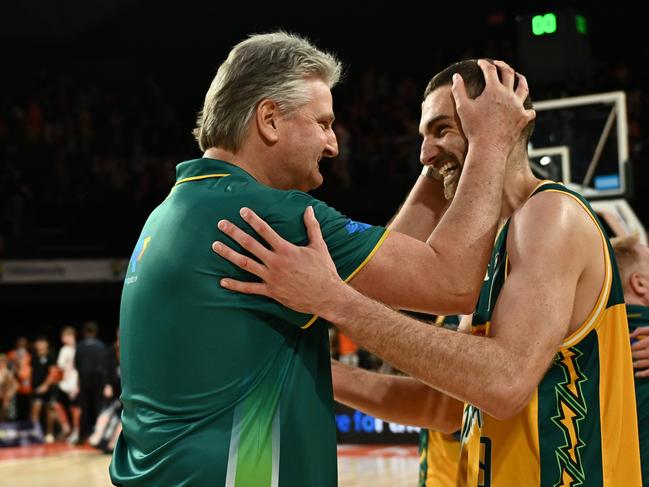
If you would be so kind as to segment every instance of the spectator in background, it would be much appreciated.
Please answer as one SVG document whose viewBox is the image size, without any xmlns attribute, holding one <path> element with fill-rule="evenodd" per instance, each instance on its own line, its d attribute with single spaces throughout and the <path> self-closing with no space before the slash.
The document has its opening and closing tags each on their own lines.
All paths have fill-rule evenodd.
<svg viewBox="0 0 649 487">
<path fill-rule="evenodd" d="M 98 326 L 95 322 L 89 321 L 83 325 L 83 339 L 77 344 L 74 363 L 79 379 L 79 405 L 81 413 L 80 437 L 81 441 L 88 436 L 98 416 L 102 403 L 102 392 L 105 381 L 105 345 L 97 338 Z"/>
<path fill-rule="evenodd" d="M 102 411 L 97 420 L 93 434 L 89 437 L 88 442 L 91 446 L 95 447 L 107 453 L 112 453 L 120 433 L 122 429 L 121 424 L 121 417 L 122 405 L 120 399 L 121 392 L 120 373 L 120 369 L 119 328 L 118 327 L 116 340 L 113 345 L 106 350 L 106 370 L 105 383 L 103 389 L 103 394 L 105 401 L 105 406 Z"/>
<path fill-rule="evenodd" d="M 119 327 L 118 327 L 117 332 L 116 340 L 111 347 L 108 348 L 106 352 L 106 373 L 103 391 L 104 398 L 107 400 L 119 399 L 121 392 L 120 369 Z"/>
<path fill-rule="evenodd" d="M 649 351 L 647 347 L 649 343 L 649 248 L 641 243 L 636 235 L 613 239 L 612 243 L 616 258 L 622 283 L 627 312 L 629 330 L 631 334 L 633 363 L 636 370 L 635 377 L 635 389 L 640 447 L 640 451 L 643 485 L 649 485 Z"/>
<path fill-rule="evenodd" d="M 0 354 L 0 422 L 8 420 L 11 412 L 11 404 L 18 387 L 18 383 L 13 373 L 9 367 L 9 360 L 6 354 Z"/>
<path fill-rule="evenodd" d="M 56 393 L 55 395 L 56 401 L 54 407 L 62 429 L 63 436 L 68 436 L 68 441 L 73 444 L 78 442 L 79 438 L 81 412 L 79 406 L 79 386 L 78 373 L 74 363 L 76 343 L 76 329 L 70 326 L 66 326 L 61 333 L 61 340 L 63 344 L 58 354 L 57 365 L 62 370 L 62 379 L 55 389 Z M 67 410 L 69 410 L 72 420 L 72 427 L 68 418 Z"/>
<path fill-rule="evenodd" d="M 45 405 L 45 424 L 46 428 L 45 443 L 51 443 L 54 441 L 53 430 L 53 419 L 49 407 L 52 396 L 51 388 L 53 381 L 50 370 L 55 364 L 53 357 L 50 355 L 48 338 L 44 336 L 39 336 L 34 343 L 34 356 L 32 366 L 32 374 L 33 394 L 31 410 L 31 419 L 34 424 L 39 424 L 43 410 L 43 405 Z"/>
<path fill-rule="evenodd" d="M 26 337 L 19 337 L 16 342 L 16 346 L 8 355 L 10 365 L 18 382 L 18 386 L 16 396 L 16 419 L 25 421 L 30 419 L 32 384 L 32 374 L 31 355 L 28 349 L 29 344 Z"/>
</svg>

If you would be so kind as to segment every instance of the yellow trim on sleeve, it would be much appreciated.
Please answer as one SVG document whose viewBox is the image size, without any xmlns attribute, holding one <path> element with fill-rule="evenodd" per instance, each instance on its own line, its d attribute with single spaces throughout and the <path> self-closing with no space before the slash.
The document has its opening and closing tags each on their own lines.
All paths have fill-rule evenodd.
<svg viewBox="0 0 649 487">
<path fill-rule="evenodd" d="M 231 175 L 227 173 L 223 173 L 221 174 L 211 174 L 199 176 L 190 177 L 179 180 L 174 184 L 174 187 L 178 185 L 186 182 L 205 179 L 212 178 L 217 178 L 230 176 Z"/>
<path fill-rule="evenodd" d="M 306 329 L 310 327 L 318 318 L 318 315 L 313 315 L 311 319 L 304 325 L 300 328 L 305 329 Z"/>
<path fill-rule="evenodd" d="M 387 237 L 390 231 L 387 228 L 381 237 L 372 250 L 358 267 L 344 280 L 346 283 L 350 281 L 370 260 L 383 243 Z M 318 319 L 318 315 L 313 315 L 311 319 L 307 323 L 300 328 L 307 329 Z"/>
<path fill-rule="evenodd" d="M 386 239 L 390 232 L 387 228 L 384 233 L 376 244 L 372 250 L 360 265 L 343 281 L 348 282 L 359 273 L 370 260 Z"/>
</svg>

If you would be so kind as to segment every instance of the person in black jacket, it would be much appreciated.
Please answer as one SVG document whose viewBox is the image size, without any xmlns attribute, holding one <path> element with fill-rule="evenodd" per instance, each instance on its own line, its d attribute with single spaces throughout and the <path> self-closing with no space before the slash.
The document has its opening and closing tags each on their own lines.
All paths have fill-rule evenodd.
<svg viewBox="0 0 649 487">
<path fill-rule="evenodd" d="M 75 366 L 79 375 L 79 404 L 81 411 L 81 440 L 85 439 L 90 433 L 99 413 L 102 403 L 102 394 L 107 372 L 105 362 L 106 346 L 97 338 L 98 326 L 95 322 L 89 321 L 84 324 L 83 329 L 84 339 L 78 343 L 75 355 Z"/>
<path fill-rule="evenodd" d="M 105 358 L 106 370 L 105 381 L 103 387 L 104 406 L 95 424 L 94 432 L 88 439 L 88 444 L 110 454 L 113 450 L 118 437 L 121 431 L 121 418 L 122 404 L 120 400 L 121 391 L 120 372 L 120 368 L 119 329 L 117 329 L 117 338 L 113 345 L 106 348 L 106 354 Z"/>
</svg>

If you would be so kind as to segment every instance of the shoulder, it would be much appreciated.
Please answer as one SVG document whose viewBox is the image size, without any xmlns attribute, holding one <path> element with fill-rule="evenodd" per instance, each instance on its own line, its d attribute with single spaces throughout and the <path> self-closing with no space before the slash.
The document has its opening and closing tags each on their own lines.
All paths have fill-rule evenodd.
<svg viewBox="0 0 649 487">
<path fill-rule="evenodd" d="M 573 259 L 579 255 L 585 255 L 578 250 L 583 249 L 598 235 L 598 228 L 593 216 L 585 205 L 576 197 L 567 192 L 555 191 L 545 191 L 535 195 L 527 200 L 512 216 L 507 241 L 507 247 L 510 254 L 517 251 L 528 255 L 547 255 L 569 257 Z"/>
<path fill-rule="evenodd" d="M 512 229 L 523 232 L 528 235 L 540 236 L 544 235 L 548 238 L 561 237 L 568 233 L 574 237 L 578 236 L 588 229 L 596 230 L 594 218 L 587 207 L 575 196 L 567 192 L 553 191 L 544 191 L 531 197 L 519 208 L 513 214 L 511 220 Z"/>
<path fill-rule="evenodd" d="M 246 199 L 246 205 L 250 207 L 261 216 L 268 218 L 276 217 L 279 221 L 290 220 L 294 220 L 297 216 L 297 221 L 302 225 L 302 218 L 306 209 L 310 206 L 314 209 L 316 217 L 321 223 L 332 218 L 339 218 L 344 216 L 342 214 L 322 201 L 315 198 L 307 193 L 296 190 L 279 190 L 256 183 L 249 188 L 249 193 Z"/>
</svg>

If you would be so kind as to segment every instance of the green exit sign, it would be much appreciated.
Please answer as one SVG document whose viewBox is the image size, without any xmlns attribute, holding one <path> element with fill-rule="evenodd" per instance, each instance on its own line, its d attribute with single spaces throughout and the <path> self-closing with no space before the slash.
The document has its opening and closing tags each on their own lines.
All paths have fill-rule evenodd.
<svg viewBox="0 0 649 487">
<path fill-rule="evenodd" d="M 540 15 L 535 15 L 532 19 L 532 32 L 535 36 L 539 36 L 547 34 L 552 34 L 556 32 L 557 28 L 557 19 L 555 14 L 551 13 Z"/>
</svg>

